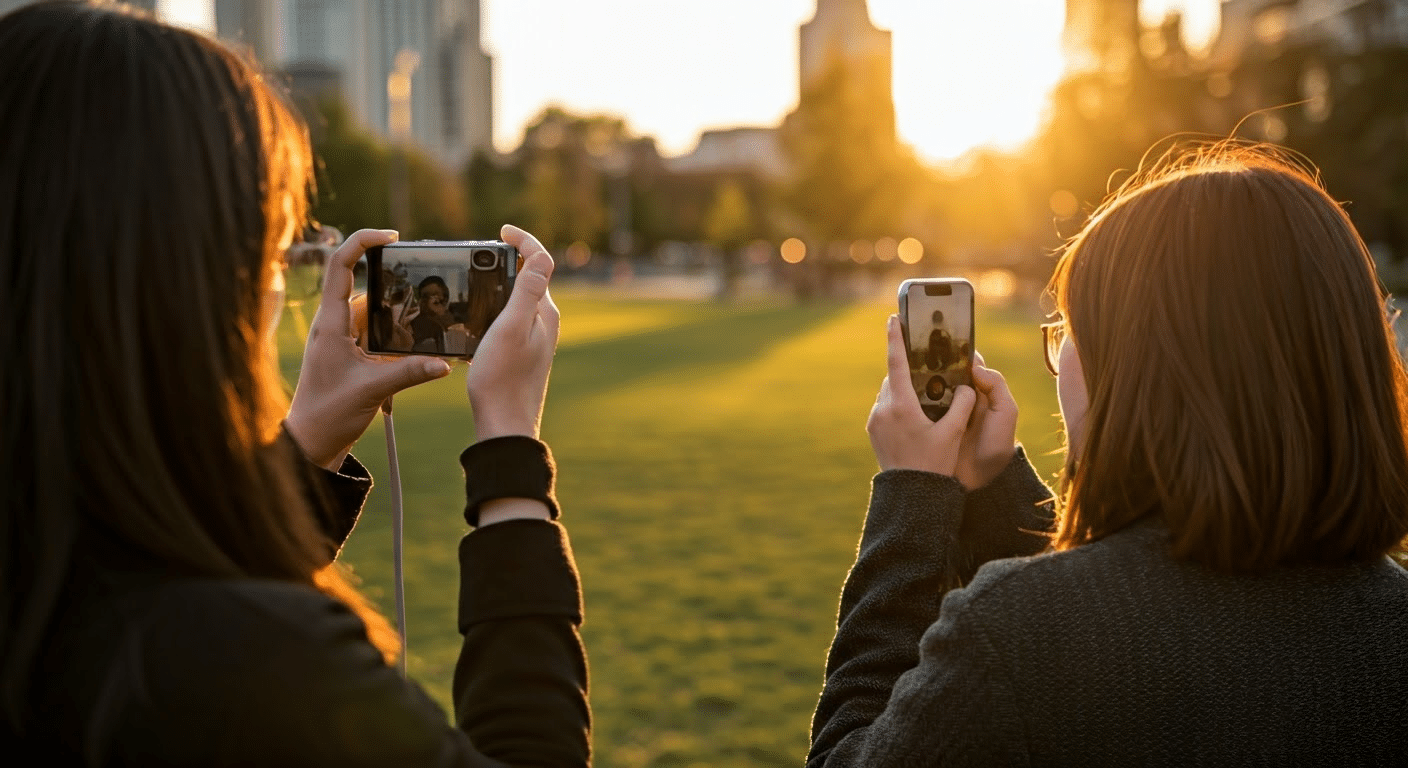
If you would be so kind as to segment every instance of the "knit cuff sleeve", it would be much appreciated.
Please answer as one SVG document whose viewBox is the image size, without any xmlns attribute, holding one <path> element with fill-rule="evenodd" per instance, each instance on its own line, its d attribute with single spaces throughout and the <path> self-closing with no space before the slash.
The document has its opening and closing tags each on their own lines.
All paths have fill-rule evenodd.
<svg viewBox="0 0 1408 768">
<path fill-rule="evenodd" d="M 465 474 L 466 494 L 465 520 L 471 526 L 477 526 L 480 507 L 488 501 L 503 498 L 525 498 L 543 502 L 548 508 L 552 519 L 558 518 L 559 511 L 554 488 L 555 466 L 549 447 L 540 441 L 526 436 L 506 436 L 482 441 L 469 446 L 459 457 Z"/>
</svg>

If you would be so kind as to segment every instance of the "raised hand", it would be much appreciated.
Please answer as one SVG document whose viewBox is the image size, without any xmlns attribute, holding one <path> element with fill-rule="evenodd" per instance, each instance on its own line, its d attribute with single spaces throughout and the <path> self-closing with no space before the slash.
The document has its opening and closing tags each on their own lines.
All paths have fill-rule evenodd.
<svg viewBox="0 0 1408 768">
<path fill-rule="evenodd" d="M 877 460 L 882 470 L 899 469 L 915 469 L 956 477 L 969 417 L 974 408 L 976 397 L 973 387 L 957 386 L 949 411 L 935 423 L 924 413 L 911 383 L 909 366 L 897 316 L 891 315 L 888 322 L 888 375 L 883 382 L 867 423 L 867 428 Z"/>
<path fill-rule="evenodd" d="M 555 265 L 548 251 L 528 232 L 506 224 L 500 232 L 503 240 L 517 247 L 524 260 L 505 308 L 489 327 L 474 356 L 466 382 L 467 392 L 473 410 L 477 440 L 484 440 L 507 435 L 524 435 L 537 438 L 550 370 L 559 334 L 559 313 L 547 289 Z"/>
<path fill-rule="evenodd" d="M 1002 375 L 998 371 L 985 367 L 985 360 L 976 352 L 973 379 L 977 397 L 968 424 L 960 444 L 959 458 L 954 475 L 967 490 L 976 490 L 985 486 L 1006 468 L 1014 456 L 1016 441 L 1015 436 L 1018 408 Z"/>
<path fill-rule="evenodd" d="M 370 356 L 358 346 L 350 301 L 353 287 L 353 267 L 368 248 L 396 241 L 397 232 L 386 230 L 359 230 L 348 237 L 328 259 L 321 301 L 309 332 L 297 388 L 284 426 L 310 460 L 335 471 L 387 399 L 403 389 L 448 375 L 451 366 L 444 360 L 431 357 Z M 359 310 L 358 317 L 365 320 L 365 313 Z"/>
</svg>

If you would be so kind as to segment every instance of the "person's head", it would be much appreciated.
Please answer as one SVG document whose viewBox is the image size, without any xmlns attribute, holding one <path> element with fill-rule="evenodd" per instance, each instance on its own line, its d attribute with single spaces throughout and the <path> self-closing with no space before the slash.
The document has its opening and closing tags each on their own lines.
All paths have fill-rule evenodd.
<svg viewBox="0 0 1408 768">
<path fill-rule="evenodd" d="M 934 310 L 932 314 L 932 321 L 935 326 L 941 326 L 944 321 L 944 316 L 942 310 Z"/>
<path fill-rule="evenodd" d="M 1408 534 L 1408 375 L 1397 355 L 1373 261 L 1344 211 L 1321 187 L 1314 172 L 1271 149 L 1224 144 L 1165 161 L 1158 170 L 1131 181 L 1102 205 L 1064 251 L 1050 286 L 1068 333 L 1060 354 L 1059 387 L 1069 446 L 1062 514 L 1054 544 L 1061 549 L 1101 538 L 1147 515 L 1160 515 L 1169 525 L 1174 553 L 1225 571 L 1261 571 L 1284 564 L 1360 562 L 1390 553 Z"/>
<path fill-rule="evenodd" d="M 443 315 L 448 312 L 449 298 L 449 290 L 444 280 L 438 276 L 432 275 L 423 279 L 419 284 L 417 289 L 421 304 L 434 315 Z"/>
<path fill-rule="evenodd" d="M 27 662 L 37 644 L 80 532 L 90 529 L 177 572 L 220 577 L 251 576 L 317 582 L 332 593 L 345 588 L 335 576 L 313 574 L 330 552 L 302 495 L 291 446 L 276 439 L 287 405 L 283 383 L 271 362 L 279 259 L 307 214 L 312 160 L 305 127 L 278 92 L 238 55 L 210 38 L 157 22 L 124 6 L 62 1 L 25 7 L 0 18 L 0 110 L 8 119 L 0 138 L 0 301 L 0 458 L 11 480 L 0 524 L 0 675 L 7 716 L 16 717 Z"/>
</svg>

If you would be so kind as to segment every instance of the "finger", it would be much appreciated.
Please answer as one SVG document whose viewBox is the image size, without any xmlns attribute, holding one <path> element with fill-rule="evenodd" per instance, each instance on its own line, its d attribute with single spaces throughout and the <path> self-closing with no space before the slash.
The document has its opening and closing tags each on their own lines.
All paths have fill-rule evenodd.
<svg viewBox="0 0 1408 768">
<path fill-rule="evenodd" d="M 560 311 L 553 300 L 550 291 L 538 302 L 537 316 L 542 320 L 549 339 L 555 347 L 560 334 Z"/>
<path fill-rule="evenodd" d="M 537 253 L 548 253 L 547 249 L 533 235 L 522 229 L 513 225 L 506 224 L 501 227 L 500 235 L 503 240 L 516 248 L 526 261 L 529 257 Z"/>
<path fill-rule="evenodd" d="M 986 367 L 985 359 L 979 351 L 975 350 L 972 352 L 975 366 Z"/>
<path fill-rule="evenodd" d="M 1015 410 L 1016 403 L 1002 374 L 996 370 L 984 367 L 975 367 L 973 371 L 974 385 L 987 397 L 989 410 Z"/>
<path fill-rule="evenodd" d="M 509 298 L 497 322 L 503 322 L 508 328 L 516 328 L 520 332 L 526 332 L 539 311 L 539 305 L 547 296 L 549 281 L 554 268 L 553 260 L 546 250 L 541 250 L 527 257 L 516 279 Z"/>
<path fill-rule="evenodd" d="M 395 242 L 399 235 L 393 230 L 376 230 L 364 229 L 354 233 L 346 239 L 342 245 L 329 256 L 320 304 L 312 325 L 317 331 L 331 335 L 346 333 L 352 322 L 348 301 L 351 296 L 354 281 L 353 267 L 369 247 Z"/>
<path fill-rule="evenodd" d="M 387 398 L 400 391 L 448 375 L 452 368 L 444 359 L 420 356 L 414 356 L 393 360 L 377 365 L 372 376 L 372 389 L 380 398 Z"/>
<path fill-rule="evenodd" d="M 974 389 L 966 385 L 959 385 L 956 389 L 948 411 L 936 424 L 948 429 L 952 429 L 961 434 L 966 428 L 976 403 L 976 394 Z"/>
<path fill-rule="evenodd" d="M 908 359 L 898 317 L 890 314 L 887 329 L 888 345 L 887 349 L 888 389 L 896 406 L 907 416 L 922 415 L 923 411 L 918 399 L 918 395 L 914 392 Z"/>
</svg>

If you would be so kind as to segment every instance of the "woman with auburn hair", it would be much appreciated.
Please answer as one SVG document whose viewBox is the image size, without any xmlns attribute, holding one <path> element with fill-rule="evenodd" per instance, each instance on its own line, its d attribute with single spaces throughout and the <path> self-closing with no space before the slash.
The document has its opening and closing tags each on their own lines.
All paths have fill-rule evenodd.
<svg viewBox="0 0 1408 768">
<path fill-rule="evenodd" d="M 1182 155 L 1133 180 L 1101 206 L 1065 249 L 1050 285 L 1061 320 L 1047 328 L 1047 364 L 1055 374 L 1068 448 L 1061 495 L 1054 500 L 1015 442 L 1016 406 L 1000 374 L 979 364 L 944 419 L 930 423 L 912 390 L 897 321 L 889 320 L 889 371 L 867 425 L 879 464 L 858 556 L 842 592 L 838 625 L 813 726 L 809 766 L 1069 764 L 1084 765 L 1401 764 L 1408 760 L 1408 574 L 1391 558 L 1408 534 L 1408 378 L 1397 354 L 1373 262 L 1345 213 L 1309 171 L 1275 150 L 1226 143 Z"/>
<path fill-rule="evenodd" d="M 536 439 L 559 318 L 547 291 L 553 260 L 531 235 L 509 226 L 502 234 L 527 257 L 510 301 L 477 354 L 466 382 L 478 440 L 462 453 L 470 533 L 459 543 L 461 657 L 453 680 L 456 722 L 389 664 L 399 651 L 394 633 L 332 564 L 370 489 L 370 477 L 348 452 L 387 398 L 399 390 L 450 374 L 446 362 L 422 357 L 372 358 L 354 340 L 353 266 L 366 248 L 395 240 L 393 231 L 359 230 L 332 254 L 291 406 L 273 362 L 284 252 L 304 220 L 313 167 L 305 128 L 282 98 L 248 63 L 211 38 L 156 22 L 119 4 L 52 2 L 27 6 L 0 18 L 0 109 L 10 120 L 0 140 L 0 465 L 5 468 L 5 501 L 0 506 L 0 735 L 9 753 L 64 765 L 583 765 L 589 762 L 586 661 L 580 641 L 581 595 L 567 537 L 556 522 L 551 453 Z"/>
</svg>

